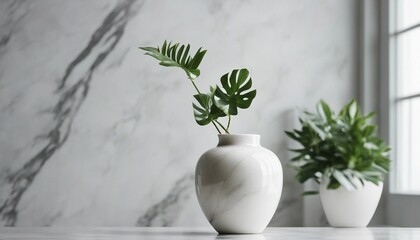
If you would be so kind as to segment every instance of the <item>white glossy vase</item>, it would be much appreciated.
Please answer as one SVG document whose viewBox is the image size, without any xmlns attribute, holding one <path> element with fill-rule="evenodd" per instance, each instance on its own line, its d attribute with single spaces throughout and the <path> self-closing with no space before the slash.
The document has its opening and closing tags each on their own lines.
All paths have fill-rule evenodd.
<svg viewBox="0 0 420 240">
<path fill-rule="evenodd" d="M 342 186 L 337 189 L 327 189 L 328 180 L 322 179 L 320 186 L 320 194 L 322 205 L 328 221 L 332 227 L 350 227 L 354 228 L 361 227 L 366 227 L 372 218 L 378 205 L 383 188 L 383 184 L 381 181 L 378 185 L 365 181 L 364 187 L 359 180 L 353 180 L 358 189 L 354 190 L 348 190 Z"/>
<path fill-rule="evenodd" d="M 260 136 L 251 134 L 220 134 L 218 146 L 209 150 L 202 155 L 197 164 L 195 178 L 197 197 L 203 212 L 210 223 L 218 233 L 224 233 L 239 234 L 244 233 L 261 233 L 267 226 L 274 214 L 278 205 L 280 199 L 283 183 L 283 177 L 281 163 L 275 154 L 260 145 Z"/>
</svg>

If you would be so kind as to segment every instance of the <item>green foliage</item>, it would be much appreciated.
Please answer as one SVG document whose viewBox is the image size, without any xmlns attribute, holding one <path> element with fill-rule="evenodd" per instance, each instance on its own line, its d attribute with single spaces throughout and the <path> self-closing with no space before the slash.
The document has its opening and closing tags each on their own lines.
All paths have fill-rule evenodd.
<svg viewBox="0 0 420 240">
<path fill-rule="evenodd" d="M 165 41 L 161 48 L 147 47 L 141 47 L 139 48 L 147 52 L 144 54 L 151 56 L 160 61 L 160 65 L 168 67 L 178 67 L 184 70 L 190 79 L 195 79 L 200 75 L 200 71 L 198 68 L 203 58 L 207 51 L 199 49 L 193 57 L 189 55 L 190 45 L 185 46 L 178 43 L 172 45 L 171 41 L 169 44 Z"/>
<path fill-rule="evenodd" d="M 256 90 L 248 91 L 252 86 L 252 80 L 249 75 L 249 71 L 246 69 L 241 69 L 239 70 L 234 70 L 230 73 L 231 74 L 227 73 L 221 77 L 221 83 L 224 89 L 225 90 L 220 89 L 217 85 L 214 95 L 219 99 L 215 101 L 215 105 L 220 109 L 227 115 L 237 115 L 238 112 L 237 107 L 244 109 L 249 107 L 256 95 Z"/>
<path fill-rule="evenodd" d="M 226 115 L 223 111 L 216 107 L 213 103 L 214 96 L 212 92 L 207 94 L 202 94 L 204 93 L 194 95 L 195 100 L 196 99 L 200 106 L 199 106 L 194 103 L 193 102 L 194 115 L 196 122 L 200 125 L 206 125 L 212 122 L 212 121 L 216 121 L 219 117 L 227 116 Z"/>
<path fill-rule="evenodd" d="M 292 149 L 291 151 L 296 152 L 297 156 L 291 159 L 292 165 L 296 168 L 297 172 L 296 178 L 302 183 L 312 178 L 319 183 L 324 176 L 330 179 L 328 189 L 336 189 L 342 186 L 348 189 L 354 189 L 358 187 L 354 184 L 354 179 L 359 179 L 363 185 L 366 180 L 376 184 L 384 180 L 384 175 L 388 172 L 390 160 L 387 157 L 390 148 L 384 144 L 382 140 L 374 135 L 377 126 L 368 123 L 368 120 L 372 118 L 374 113 L 363 116 L 356 101 L 352 99 L 336 116 L 331 110 L 329 106 L 322 100 L 317 104 L 317 113 L 305 112 L 304 116 L 299 119 L 302 128 L 291 131 L 286 131 L 287 136 L 298 142 L 303 147 L 299 149 Z"/>
<path fill-rule="evenodd" d="M 139 47 L 146 52 L 145 54 L 151 56 L 160 61 L 160 65 L 168 67 L 177 67 L 183 69 L 197 92 L 194 96 L 196 103 L 193 103 L 193 111 L 196 122 L 200 125 L 206 125 L 212 123 L 218 132 L 221 133 L 219 126 L 223 129 L 225 133 L 229 133 L 229 129 L 232 115 L 238 115 L 238 108 L 245 109 L 249 107 L 256 95 L 256 90 L 249 90 L 252 86 L 252 80 L 247 69 L 234 69 L 231 73 L 227 73 L 221 77 L 221 81 L 222 89 L 219 86 L 211 87 L 209 93 L 202 93 L 198 88 L 194 80 L 199 77 L 200 71 L 198 68 L 204 57 L 207 51 L 200 48 L 193 57 L 189 55 L 190 45 L 184 45 L 168 43 L 165 41 L 162 47 Z M 228 116 L 227 128 L 218 121 L 219 118 Z"/>
</svg>

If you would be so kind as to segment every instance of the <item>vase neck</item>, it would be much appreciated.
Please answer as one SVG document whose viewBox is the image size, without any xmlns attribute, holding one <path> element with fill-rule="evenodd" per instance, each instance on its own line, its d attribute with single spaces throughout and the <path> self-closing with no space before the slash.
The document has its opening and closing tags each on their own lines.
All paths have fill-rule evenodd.
<svg viewBox="0 0 420 240">
<path fill-rule="evenodd" d="M 260 135 L 254 134 L 219 134 L 218 137 L 219 137 L 219 141 L 218 146 L 235 145 L 243 145 L 256 146 L 260 146 Z"/>
</svg>

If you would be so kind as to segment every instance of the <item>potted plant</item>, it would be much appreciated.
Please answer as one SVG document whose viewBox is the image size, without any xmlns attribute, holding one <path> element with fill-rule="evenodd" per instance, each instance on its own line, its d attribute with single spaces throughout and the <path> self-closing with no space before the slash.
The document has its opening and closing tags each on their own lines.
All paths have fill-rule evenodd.
<svg viewBox="0 0 420 240">
<path fill-rule="evenodd" d="M 386 157 L 390 149 L 382 140 L 374 135 L 377 126 L 368 123 L 369 119 L 373 117 L 374 112 L 364 116 L 355 100 L 352 100 L 342 108 L 338 115 L 335 115 L 325 101 L 320 101 L 317 106 L 316 113 L 305 112 L 300 119 L 301 128 L 286 132 L 287 136 L 299 143 L 303 148 L 290 150 L 296 152 L 297 156 L 291 159 L 291 163 L 297 170 L 296 179 L 302 183 L 312 179 L 319 183 L 319 191 L 325 214 L 331 226 L 338 227 L 366 227 L 375 211 L 379 201 L 383 186 L 384 175 L 388 172 L 390 160 Z M 303 194 L 315 194 L 319 192 L 307 192 Z"/>
<path fill-rule="evenodd" d="M 195 178 L 196 192 L 201 208 L 211 225 L 220 233 L 260 233 L 265 229 L 274 214 L 280 199 L 282 188 L 282 168 L 279 160 L 274 153 L 262 147 L 259 142 L 261 136 L 254 134 L 230 134 L 229 130 L 231 125 L 232 117 L 238 114 L 238 109 L 248 109 L 256 95 L 256 90 L 251 89 L 253 82 L 247 69 L 236 69 L 223 75 L 220 80 L 221 85 L 211 86 L 209 92 L 200 91 L 196 83 L 197 79 L 200 75 L 199 66 L 207 50 L 198 49 L 194 55 L 190 55 L 190 45 L 172 44 L 165 41 L 161 47 L 140 47 L 146 54 L 157 59 L 162 66 L 180 68 L 185 72 L 196 93 L 193 97 L 194 101 L 192 105 L 195 121 L 201 126 L 210 124 L 217 130 L 219 139 L 217 147 L 210 149 L 201 156 L 197 164 Z M 224 123 L 220 120 L 223 118 L 227 119 Z"/>
</svg>

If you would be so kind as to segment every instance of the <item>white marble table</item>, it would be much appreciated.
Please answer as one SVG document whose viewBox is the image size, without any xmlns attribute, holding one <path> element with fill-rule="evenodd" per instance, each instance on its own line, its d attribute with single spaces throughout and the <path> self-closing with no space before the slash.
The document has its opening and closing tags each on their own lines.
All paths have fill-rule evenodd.
<svg viewBox="0 0 420 240">
<path fill-rule="evenodd" d="M 153 240 L 158 240 L 192 239 L 196 240 L 219 239 L 241 239 L 252 240 L 277 239 L 298 240 L 303 239 L 320 240 L 324 239 L 339 240 L 353 239 L 356 240 L 416 240 L 420 239 L 420 228 L 356 228 L 352 229 L 338 228 L 268 228 L 262 234 L 230 235 L 218 235 L 213 229 L 199 228 L 57 228 L 54 227 L 50 228 L 0 228 L 0 239 L 44 239 L 67 240 L 71 239 L 80 240 L 94 239 L 96 240 L 105 239 L 120 240 L 124 239 Z"/>
</svg>

